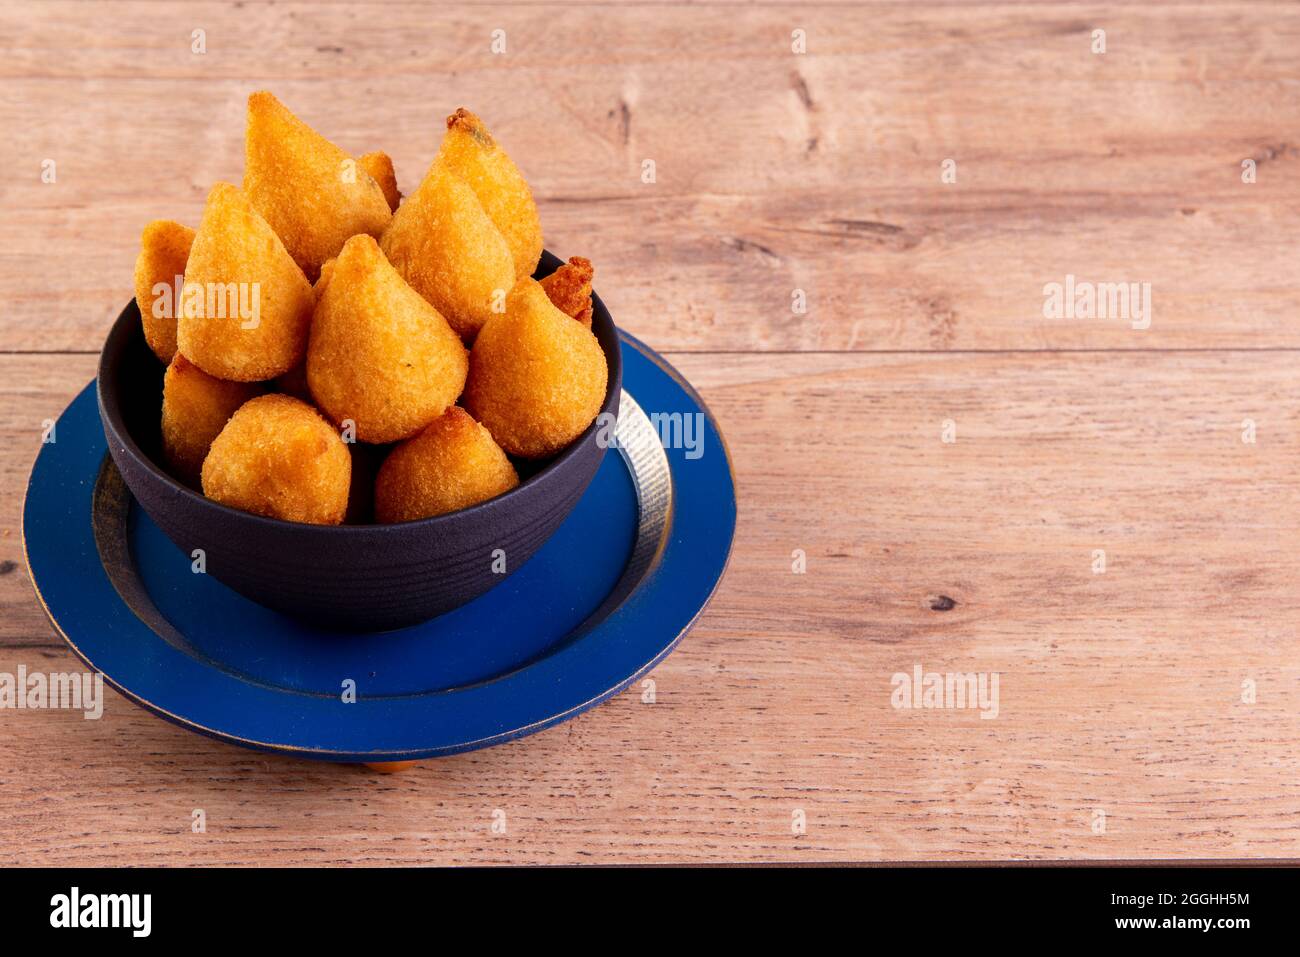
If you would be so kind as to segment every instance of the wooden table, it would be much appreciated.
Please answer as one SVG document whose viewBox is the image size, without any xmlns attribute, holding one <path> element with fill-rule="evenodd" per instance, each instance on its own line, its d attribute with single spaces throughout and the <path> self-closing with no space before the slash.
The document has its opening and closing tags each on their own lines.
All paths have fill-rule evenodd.
<svg viewBox="0 0 1300 957">
<path fill-rule="evenodd" d="M 481 112 L 532 180 L 551 250 L 595 259 L 598 287 L 621 325 L 665 354 L 701 391 L 726 432 L 738 477 L 740 518 L 728 575 L 692 634 L 656 672 L 653 705 L 638 687 L 562 726 L 508 745 L 425 764 L 399 777 L 246 752 L 181 731 L 111 694 L 100 722 L 67 711 L 0 711 L 0 863 L 343 864 L 1218 858 L 1300 858 L 1300 270 L 1300 8 L 1274 4 L 1030 4 L 377 6 L 246 2 L 4 4 L 0 9 L 0 395 L 0 672 L 76 668 L 33 597 L 18 539 L 21 501 L 42 428 L 91 377 L 104 332 L 129 295 L 140 227 L 152 217 L 195 223 L 210 184 L 241 177 L 244 98 L 266 87 L 350 151 L 389 150 L 408 191 L 435 150 L 443 115 L 461 103 Z M 1076 280 L 1151 283 L 1152 320 L 1044 318 L 1045 284 Z M 999 674 L 999 711 L 894 708 L 893 674 L 923 671 Z M 193 809 L 205 810 L 207 832 L 191 833 Z M 505 30 L 506 53 L 491 53 L 493 30 Z"/>
</svg>

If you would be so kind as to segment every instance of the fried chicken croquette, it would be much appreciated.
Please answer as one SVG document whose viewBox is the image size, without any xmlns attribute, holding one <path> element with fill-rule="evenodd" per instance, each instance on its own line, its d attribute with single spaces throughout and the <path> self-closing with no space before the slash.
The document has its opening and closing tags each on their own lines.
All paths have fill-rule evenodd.
<svg viewBox="0 0 1300 957">
<path fill-rule="evenodd" d="M 401 276 L 446 318 L 456 332 L 470 342 L 515 284 L 514 262 L 505 239 L 489 217 L 471 188 L 447 169 L 441 160 L 435 160 L 416 191 L 401 204 L 381 240 L 382 250 Z"/>
<path fill-rule="evenodd" d="M 380 186 L 391 211 L 396 211 L 401 200 L 401 194 L 398 188 L 395 171 L 390 157 L 382 151 L 375 151 L 361 155 L 358 159 L 358 165 L 368 173 Z"/>
<path fill-rule="evenodd" d="M 556 271 L 540 280 L 540 284 L 553 304 L 564 313 L 577 320 L 589 329 L 592 321 L 592 281 L 595 272 L 590 261 L 582 257 L 571 257 L 568 262 L 560 266 Z"/>
<path fill-rule="evenodd" d="M 415 434 L 456 401 L 464 386 L 468 368 L 467 350 L 441 314 L 408 285 L 384 257 L 373 238 L 361 234 L 350 239 L 337 258 L 313 316 L 307 356 L 307 378 L 311 393 L 324 413 L 337 424 L 353 420 L 358 440 L 371 443 L 395 442 Z"/>
<path fill-rule="evenodd" d="M 517 279 L 531 276 L 539 261 L 543 243 L 538 212 L 528 184 L 515 164 L 493 138 L 479 117 L 464 108 L 459 108 L 447 118 L 447 128 L 439 154 L 449 170 L 470 186 L 490 218 L 505 238 L 513 259 Z"/>
<path fill-rule="evenodd" d="M 578 437 L 597 416 L 605 397 L 608 371 L 605 356 L 594 334 L 553 306 L 539 282 L 524 278 L 508 296 L 505 312 L 490 319 L 481 331 L 471 350 L 469 375 L 463 401 L 466 410 L 484 425 L 507 453 L 525 458 L 541 458 L 554 454 Z"/>
<path fill-rule="evenodd" d="M 161 434 L 164 457 L 173 473 L 188 484 L 198 487 L 202 464 L 213 441 L 237 409 L 262 391 L 260 384 L 225 381 L 212 377 L 187 360 L 183 354 L 177 353 L 164 374 L 161 422 Z"/>
<path fill-rule="evenodd" d="M 146 341 L 157 357 L 165 364 L 170 363 L 176 351 L 178 306 L 173 300 L 180 285 L 176 280 L 183 275 L 195 235 L 194 230 L 173 221 L 157 220 L 148 223 L 142 233 L 141 250 L 136 260 L 134 272 L 135 293 Z M 153 290 L 160 285 L 166 286 L 169 291 L 156 297 Z"/>
<path fill-rule="evenodd" d="M 314 280 L 325 260 L 337 254 L 349 237 L 362 232 L 379 237 L 392 216 L 384 191 L 361 164 L 298 118 L 268 91 L 254 92 L 248 99 L 244 188 L 252 204 L 269 223 L 308 278 Z"/>
<path fill-rule="evenodd" d="M 177 332 L 178 350 L 209 375 L 233 381 L 269 380 L 288 371 L 304 357 L 314 298 L 312 288 L 275 233 L 236 187 L 220 182 L 211 190 L 187 263 Z"/>
<path fill-rule="evenodd" d="M 233 508 L 273 518 L 315 524 L 336 525 L 344 519 L 350 490 L 351 458 L 346 445 L 331 425 L 306 403 L 283 395 L 266 395 L 249 400 L 237 410 L 213 442 L 201 470 L 202 490 L 207 497 Z"/>
<path fill-rule="evenodd" d="M 375 517 L 381 523 L 408 521 L 460 510 L 504 493 L 520 483 L 514 467 L 488 431 L 461 408 L 453 406 L 417 435 L 394 448 L 382 465 L 375 486 Z"/>
</svg>

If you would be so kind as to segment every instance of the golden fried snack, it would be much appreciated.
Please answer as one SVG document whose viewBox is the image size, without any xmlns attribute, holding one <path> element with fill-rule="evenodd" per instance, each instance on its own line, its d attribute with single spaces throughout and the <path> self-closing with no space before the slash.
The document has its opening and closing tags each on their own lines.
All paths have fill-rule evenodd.
<svg viewBox="0 0 1300 957">
<path fill-rule="evenodd" d="M 211 191 L 188 259 L 177 332 L 178 350 L 208 374 L 233 381 L 269 380 L 290 370 L 304 356 L 314 299 L 312 288 L 275 233 L 236 187 L 220 182 Z"/>
<path fill-rule="evenodd" d="M 590 328 L 592 319 L 592 282 L 594 270 L 590 261 L 582 257 L 572 257 L 546 278 L 540 279 L 540 284 L 553 304 L 564 313 Z"/>
<path fill-rule="evenodd" d="M 262 393 L 260 384 L 232 382 L 212 377 L 187 360 L 183 354 L 177 353 L 165 372 L 163 383 L 161 434 L 164 457 L 174 473 L 188 484 L 198 486 L 202 465 L 211 444 L 237 409 L 250 399 Z"/>
<path fill-rule="evenodd" d="M 494 316 L 481 330 L 470 355 L 470 371 L 463 401 L 466 410 L 483 424 L 506 452 L 525 458 L 540 458 L 554 454 L 574 440 L 597 417 L 605 397 L 608 371 L 605 356 L 594 334 L 553 306 L 539 283 L 525 278 L 511 291 L 504 314 Z"/>
<path fill-rule="evenodd" d="M 415 192 L 400 205 L 381 240 L 382 250 L 401 276 L 445 317 L 455 331 L 466 341 L 471 341 L 515 283 L 514 263 L 505 239 L 484 210 L 473 190 L 436 159 Z"/>
<path fill-rule="evenodd" d="M 439 155 L 450 171 L 469 185 L 492 220 L 505 238 L 513 259 L 516 279 L 531 276 L 539 261 L 543 243 L 538 211 L 527 183 L 516 165 L 494 140 L 478 116 L 460 107 L 449 117 Z"/>
<path fill-rule="evenodd" d="M 384 461 L 375 484 L 375 513 L 377 522 L 386 523 L 415 520 L 460 510 L 499 495 L 518 485 L 519 479 L 514 467 L 488 431 L 461 408 L 454 405 L 416 436 L 398 445 Z"/>
<path fill-rule="evenodd" d="M 337 258 L 313 318 L 307 356 L 308 387 L 322 410 L 336 423 L 353 420 L 358 440 L 373 443 L 395 442 L 415 434 L 455 402 L 463 388 L 468 368 L 467 350 L 440 313 L 408 285 L 384 257 L 373 238 L 363 234 L 350 239 Z"/>
<path fill-rule="evenodd" d="M 349 236 L 362 233 L 380 236 L 392 216 L 382 188 L 359 163 L 294 115 L 269 92 L 262 91 L 251 94 L 248 101 L 243 188 L 252 204 L 270 224 L 305 274 L 314 281 L 323 262 L 337 254 Z"/>
<path fill-rule="evenodd" d="M 163 363 L 170 363 L 176 351 L 177 321 L 179 311 L 174 301 L 179 284 L 175 279 L 183 275 L 195 235 L 194 230 L 173 221 L 158 220 L 148 223 L 142 233 L 141 250 L 135 262 L 134 281 L 136 299 L 146 340 L 151 349 Z M 171 291 L 156 297 L 153 290 L 160 283 Z"/>
<path fill-rule="evenodd" d="M 335 258 L 329 258 L 322 266 L 318 277 L 313 286 L 314 298 L 318 302 L 328 282 L 335 262 Z"/>
<path fill-rule="evenodd" d="M 398 188 L 394 168 L 390 157 L 382 151 L 375 151 L 361 155 L 358 159 L 358 165 L 376 181 L 382 190 L 391 211 L 395 211 L 400 203 L 401 194 Z"/>
<path fill-rule="evenodd" d="M 247 401 L 232 417 L 213 442 L 202 468 L 202 490 L 207 497 L 236 509 L 283 520 L 319 524 L 339 524 L 344 517 L 349 497 L 351 462 L 347 447 L 333 427 L 308 404 L 283 395 L 266 395 Z"/>
</svg>

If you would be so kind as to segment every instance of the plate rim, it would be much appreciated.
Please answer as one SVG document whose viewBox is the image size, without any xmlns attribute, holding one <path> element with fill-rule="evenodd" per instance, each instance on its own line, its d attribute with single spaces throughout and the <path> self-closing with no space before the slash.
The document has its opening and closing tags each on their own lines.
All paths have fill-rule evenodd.
<svg viewBox="0 0 1300 957">
<path fill-rule="evenodd" d="M 561 723 L 596 706 L 621 693 L 654 668 L 674 651 L 714 598 L 730 566 L 739 514 L 736 477 L 730 449 L 714 415 L 697 391 L 683 375 L 654 350 L 628 332 L 619 329 L 617 337 L 674 382 L 706 418 L 721 448 L 729 484 L 731 516 L 722 559 L 707 593 L 678 632 L 646 662 L 608 688 L 554 714 L 514 728 L 468 740 L 439 746 L 367 751 L 313 747 L 257 740 L 208 726 L 168 710 L 128 688 L 95 665 L 67 633 L 51 609 L 33 573 L 26 531 L 28 503 L 40 457 L 39 452 L 29 474 L 20 513 L 20 536 L 27 573 L 37 599 L 48 620 L 79 661 L 103 677 L 104 682 L 139 707 L 182 728 L 233 745 L 266 753 L 278 753 L 305 759 L 349 763 L 432 759 L 482 749 L 525 737 Z M 61 418 L 94 381 L 75 395 L 57 418 Z M 643 582 L 653 577 L 656 568 L 648 573 Z M 142 627 L 150 627 L 131 612 Z"/>
</svg>

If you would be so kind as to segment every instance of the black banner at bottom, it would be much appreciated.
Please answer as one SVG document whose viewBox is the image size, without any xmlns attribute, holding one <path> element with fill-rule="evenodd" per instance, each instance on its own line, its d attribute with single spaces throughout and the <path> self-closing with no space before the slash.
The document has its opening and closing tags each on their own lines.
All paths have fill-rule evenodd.
<svg viewBox="0 0 1300 957">
<path fill-rule="evenodd" d="M 845 868 L 811 865 L 795 867 L 396 869 L 144 869 L 140 870 L 12 869 L 0 873 L 0 909 L 8 942 L 63 937 L 74 943 L 165 941 L 358 944 L 395 943 L 393 935 L 424 926 L 432 942 L 451 929 L 488 932 L 494 944 L 515 935 L 536 945 L 540 935 L 582 935 L 598 927 L 640 933 L 693 920 L 736 937 L 768 934 L 774 926 L 796 927 L 815 939 L 829 933 L 862 935 L 908 927 L 926 942 L 1043 941 L 1046 932 L 1068 939 L 1185 940 L 1193 935 L 1231 946 L 1258 930 L 1278 931 L 1287 925 L 1296 872 L 1292 867 L 1214 866 L 926 866 Z"/>
</svg>

